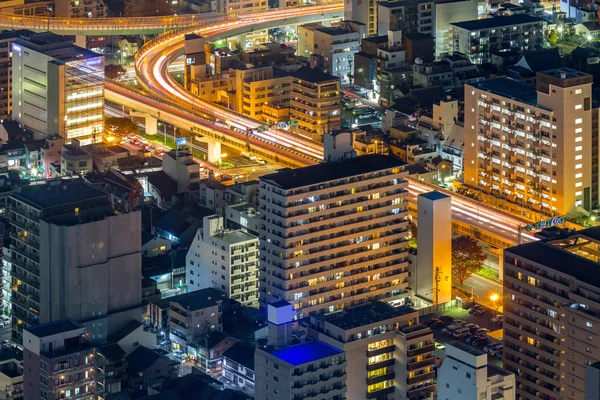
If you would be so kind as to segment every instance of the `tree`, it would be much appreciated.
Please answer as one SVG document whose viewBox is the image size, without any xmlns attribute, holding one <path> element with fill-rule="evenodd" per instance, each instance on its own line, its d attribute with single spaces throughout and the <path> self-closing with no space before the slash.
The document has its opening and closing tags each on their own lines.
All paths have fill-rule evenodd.
<svg viewBox="0 0 600 400">
<path fill-rule="evenodd" d="M 410 232 L 409 247 L 412 248 L 417 248 L 417 235 L 418 233 L 417 226 L 413 220 L 410 220 L 409 223 Z"/>
<path fill-rule="evenodd" d="M 475 273 L 480 270 L 487 257 L 482 248 L 476 240 L 467 236 L 457 236 L 452 239 L 452 270 L 462 289 L 465 280 Z"/>
<path fill-rule="evenodd" d="M 548 37 L 549 42 L 554 45 L 558 40 L 558 35 L 556 31 L 555 30 L 551 30 Z"/>
<path fill-rule="evenodd" d="M 109 117 L 105 122 L 105 126 L 110 133 L 115 136 L 119 137 L 123 137 L 132 134 L 136 134 L 138 131 L 138 126 L 135 122 L 128 118 L 118 117 Z"/>
<path fill-rule="evenodd" d="M 126 73 L 126 69 L 122 66 L 117 64 L 109 64 L 105 65 L 105 77 L 109 79 L 116 79 L 120 77 Z"/>
</svg>

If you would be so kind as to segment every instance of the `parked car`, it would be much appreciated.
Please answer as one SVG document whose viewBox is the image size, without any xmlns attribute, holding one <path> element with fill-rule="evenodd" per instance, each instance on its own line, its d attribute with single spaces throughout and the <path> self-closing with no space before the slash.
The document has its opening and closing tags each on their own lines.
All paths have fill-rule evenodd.
<svg viewBox="0 0 600 400">
<path fill-rule="evenodd" d="M 488 312 L 486 308 L 482 307 L 478 307 L 473 313 L 474 316 L 479 316 L 484 315 Z"/>
<path fill-rule="evenodd" d="M 462 338 L 465 334 L 469 334 L 470 332 L 468 328 L 461 327 L 461 328 L 455 330 L 452 335 L 456 338 Z"/>
<path fill-rule="evenodd" d="M 478 336 L 474 335 L 469 335 L 469 337 L 465 339 L 465 343 L 470 344 L 471 344 L 479 338 Z"/>
<path fill-rule="evenodd" d="M 485 352 L 489 352 L 494 346 L 498 346 L 500 344 L 497 342 L 491 342 L 483 348 L 484 353 Z"/>
<path fill-rule="evenodd" d="M 495 355 L 497 358 L 502 359 L 503 357 L 503 350 L 500 351 L 495 354 Z"/>
<path fill-rule="evenodd" d="M 450 325 L 442 329 L 442 333 L 447 335 L 451 335 L 457 330 L 461 328 L 461 326 L 460 325 L 456 325 L 452 324 L 454 325 Z"/>
<path fill-rule="evenodd" d="M 488 333 L 489 333 L 489 329 L 485 328 L 479 328 L 473 333 L 478 336 L 484 335 Z"/>
<path fill-rule="evenodd" d="M 444 325 L 444 323 L 442 320 L 435 318 L 426 323 L 427 326 L 433 329 L 438 328 Z"/>
<path fill-rule="evenodd" d="M 454 322 L 454 318 L 450 316 L 446 315 L 443 315 L 438 318 L 444 322 L 444 323 L 449 324 L 453 324 Z"/>
<path fill-rule="evenodd" d="M 474 346 L 481 345 L 485 345 L 489 342 L 487 338 L 484 336 L 479 336 L 481 337 L 476 337 L 476 339 L 472 340 L 471 343 Z"/>
<path fill-rule="evenodd" d="M 494 356 L 498 353 L 498 352 L 503 350 L 503 345 L 500 344 L 493 347 L 488 351 L 489 355 Z"/>
<path fill-rule="evenodd" d="M 477 309 L 481 307 L 479 304 L 475 304 L 475 305 L 468 309 L 468 313 L 471 314 L 473 314 Z"/>
<path fill-rule="evenodd" d="M 455 319 L 454 322 L 454 324 L 464 326 L 466 323 L 466 321 L 458 319 Z"/>
<path fill-rule="evenodd" d="M 466 343 L 470 343 L 469 342 L 473 336 L 471 333 L 466 333 L 466 334 L 460 337 L 460 340 Z"/>
<path fill-rule="evenodd" d="M 476 330 L 480 328 L 479 325 L 472 323 L 468 323 L 464 325 L 464 327 L 470 330 Z"/>
<path fill-rule="evenodd" d="M 490 322 L 496 324 L 500 321 L 502 323 L 504 319 L 503 315 L 500 315 L 500 314 L 490 319 Z"/>
</svg>

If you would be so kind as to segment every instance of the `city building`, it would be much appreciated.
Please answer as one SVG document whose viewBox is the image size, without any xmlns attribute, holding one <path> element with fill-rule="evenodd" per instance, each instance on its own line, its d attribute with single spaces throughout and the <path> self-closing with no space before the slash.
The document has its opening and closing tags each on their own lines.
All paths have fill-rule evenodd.
<svg viewBox="0 0 600 400">
<path fill-rule="evenodd" d="M 216 11 L 220 13 L 227 14 L 231 14 L 238 15 L 258 11 L 264 11 L 269 8 L 269 4 L 267 0 L 216 0 Z M 282 0 L 283 4 L 284 0 Z"/>
<path fill-rule="evenodd" d="M 478 8 L 479 2 L 476 0 L 437 0 L 434 9 L 435 20 L 434 25 L 435 31 L 433 36 L 435 37 L 435 58 L 439 59 L 444 56 L 452 54 L 454 41 L 452 24 L 457 22 L 474 20 L 478 18 Z"/>
<path fill-rule="evenodd" d="M 23 399 L 23 381 L 24 377 L 23 364 L 23 352 L 17 348 L 13 348 L 9 346 L 6 346 L 0 350 L 0 396 L 5 399 L 12 400 Z"/>
<path fill-rule="evenodd" d="M 105 398 L 110 395 L 119 393 L 125 390 L 126 384 L 128 364 L 126 358 L 127 354 L 118 344 L 112 343 L 95 348 L 94 361 L 95 372 L 94 376 L 95 382 L 95 393 L 98 397 Z"/>
<path fill-rule="evenodd" d="M 55 0 L 54 5 L 54 13 L 56 17 L 69 18 L 101 18 L 106 17 L 107 12 L 107 8 L 103 1 L 103 0 L 79 0 L 74 1 L 68 0 Z"/>
<path fill-rule="evenodd" d="M 434 16 L 435 2 L 431 0 L 402 0 L 398 1 L 383 1 L 377 3 L 377 35 L 386 35 L 389 30 L 400 30 L 403 34 L 410 33 L 417 33 L 434 36 L 434 27 L 435 18 Z"/>
<path fill-rule="evenodd" d="M 290 107 L 290 118 L 298 120 L 297 133 L 303 134 L 318 139 L 324 134 L 341 128 L 341 90 L 339 78 L 305 66 L 295 72 L 292 76 Z"/>
<path fill-rule="evenodd" d="M 454 42 L 453 51 L 466 55 L 475 64 L 487 63 L 491 62 L 492 53 L 511 51 L 521 53 L 542 50 L 544 39 L 543 20 L 523 13 L 509 16 L 470 20 L 452 23 Z"/>
<path fill-rule="evenodd" d="M 169 312 L 170 336 L 173 350 L 181 349 L 185 351 L 189 343 L 200 336 L 214 330 L 222 330 L 221 305 L 226 296 L 221 292 L 211 288 L 207 288 L 169 298 L 170 306 Z"/>
<path fill-rule="evenodd" d="M 592 121 L 591 102 L 592 76 L 569 69 L 564 68 L 537 73 L 536 88 L 507 78 L 493 79 L 465 86 L 464 183 L 483 192 L 495 195 L 522 207 L 524 212 L 528 208 L 550 215 L 578 214 L 580 209 L 591 210 L 592 162 Z"/>
<path fill-rule="evenodd" d="M 71 144 L 63 144 L 60 153 L 60 162 L 59 175 L 61 176 L 84 175 L 89 172 L 93 172 L 93 155 L 82 148 L 78 139 L 73 139 Z"/>
<path fill-rule="evenodd" d="M 263 115 L 265 108 L 274 106 L 283 108 L 288 112 L 289 106 L 291 78 L 288 74 L 281 70 L 272 66 L 266 66 L 262 67 L 255 67 L 235 70 L 235 90 L 230 95 L 236 106 L 242 114 L 252 118 L 269 122 L 269 115 Z M 274 122 L 274 118 L 271 115 L 270 123 Z"/>
<path fill-rule="evenodd" d="M 366 28 L 364 24 L 351 21 L 344 21 L 339 24 L 331 27 L 326 27 L 321 24 L 314 24 L 302 25 L 298 27 L 298 37 L 297 54 L 306 58 L 318 57 L 320 60 L 319 64 L 323 65 L 323 72 L 328 73 L 339 78 L 343 81 L 350 82 L 350 77 L 354 72 L 353 64 L 354 60 L 354 54 L 359 51 L 360 41 L 366 36 Z"/>
<path fill-rule="evenodd" d="M 418 195 L 417 201 L 418 217 L 418 240 L 417 266 L 410 274 L 415 283 L 414 287 L 416 295 L 427 300 L 436 305 L 442 304 L 452 300 L 452 223 L 451 196 L 435 191 Z"/>
<path fill-rule="evenodd" d="M 186 256 L 186 273 L 188 292 L 212 287 L 225 292 L 228 298 L 235 300 L 248 307 L 258 307 L 259 302 L 258 289 L 259 282 L 258 277 L 258 256 L 259 242 L 257 237 L 241 230 L 225 230 L 223 217 L 213 215 L 204 218 L 202 228 L 195 237 Z"/>
<path fill-rule="evenodd" d="M 272 301 L 285 300 L 292 304 L 298 318 L 314 312 L 327 313 L 341 310 L 350 304 L 355 305 L 377 299 L 389 301 L 405 297 L 408 277 L 406 255 L 408 221 L 404 198 L 407 194 L 402 162 L 382 155 L 370 155 L 343 160 L 333 155 L 326 144 L 326 163 L 293 170 L 284 170 L 260 177 L 260 195 L 259 210 L 261 221 L 260 238 L 261 252 L 261 304 L 265 306 Z M 352 148 L 345 149 L 339 144 L 334 149 L 342 155 L 352 152 Z"/>
<path fill-rule="evenodd" d="M 57 134 L 46 137 L 46 143 L 42 146 L 41 151 L 40 163 L 39 167 L 41 167 L 46 178 L 50 178 L 51 164 L 61 165 L 62 161 L 61 155 L 64 142 L 64 138 Z"/>
<path fill-rule="evenodd" d="M 85 337 L 90 336 L 86 331 L 85 327 L 71 320 L 67 319 L 47 323 L 23 329 L 24 375 L 24 399 L 45 399 L 52 400 L 63 399 L 90 400 L 94 399 L 94 348 Z"/>
<path fill-rule="evenodd" d="M 476 399 L 493 399 L 516 400 L 515 374 L 488 362 L 488 354 L 477 348 L 458 341 L 453 341 L 445 345 L 445 356 L 438 370 L 438 387 L 437 398 L 451 400 Z"/>
<path fill-rule="evenodd" d="M 124 6 L 125 16 L 130 17 L 142 17 L 164 15 L 175 15 L 180 9 L 182 5 L 180 0 L 161 1 L 162 0 L 124 0 Z"/>
<path fill-rule="evenodd" d="M 406 306 L 394 307 L 381 301 L 349 308 L 334 314 L 311 316 L 311 326 L 308 335 L 345 352 L 346 357 L 346 400 L 354 400 L 387 398 L 418 399 L 432 399 L 435 388 L 433 367 L 435 363 L 433 352 L 433 334 L 430 329 L 418 324 L 418 311 Z"/>
<path fill-rule="evenodd" d="M 359 86 L 373 91 L 374 95 L 374 99 L 378 99 L 382 105 L 387 105 L 391 104 L 395 94 L 407 83 L 410 72 L 410 64 L 406 62 L 406 54 L 401 44 L 403 31 L 398 30 L 389 30 L 385 35 L 366 38 L 361 41 L 361 45 L 360 52 L 354 56 L 354 83 Z"/>
<path fill-rule="evenodd" d="M 55 180 L 43 185 L 38 185 L 10 195 L 8 202 L 8 208 L 11 227 L 11 290 L 13 341 L 22 342 L 22 330 L 39 324 L 69 318 L 86 325 L 88 340 L 102 342 L 132 319 L 141 318 L 141 213 L 137 212 L 125 213 L 114 209 L 111 195 L 80 180 L 67 181 Z"/>
<path fill-rule="evenodd" d="M 197 190 L 200 179 L 200 164 L 193 159 L 192 152 L 186 148 L 177 148 L 164 153 L 162 160 L 162 168 L 166 175 L 177 183 L 177 193 L 182 193 Z M 220 145 L 218 149 L 220 154 Z"/>
<path fill-rule="evenodd" d="M 596 227 L 578 231 L 553 229 L 555 234 L 547 239 L 520 245 L 504 250 L 504 367 L 516 375 L 517 397 L 523 399 L 539 398 L 544 399 L 585 400 L 586 368 L 600 360 L 600 351 L 596 345 L 600 339 L 600 280 L 596 272 L 599 267 L 598 251 L 600 243 L 600 228 Z"/>
<path fill-rule="evenodd" d="M 255 389 L 255 398 L 263 400 L 289 400 L 309 398 L 314 397 L 321 400 L 341 400 L 346 398 L 346 374 L 347 368 L 344 351 L 319 340 L 309 338 L 292 345 L 292 327 L 293 315 L 292 306 L 283 300 L 268 305 L 268 343 L 266 347 L 258 347 L 254 353 Z"/>
<path fill-rule="evenodd" d="M 187 351 L 188 357 L 194 359 L 201 370 L 210 375 L 224 372 L 223 366 L 224 354 L 239 341 L 236 339 L 229 337 L 221 331 L 217 330 L 213 330 L 198 337 L 194 343 L 188 345 Z"/>
<path fill-rule="evenodd" d="M 49 32 L 20 36 L 12 45 L 13 63 L 13 76 L 12 83 L 13 103 L 12 116 L 23 128 L 33 131 L 40 139 L 56 134 L 61 135 L 68 144 L 76 137 L 83 145 L 103 141 L 104 115 L 104 56 L 74 45 L 72 40 Z"/>
<path fill-rule="evenodd" d="M 247 393 L 253 394 L 254 392 L 255 381 L 254 362 L 255 347 L 241 342 L 238 342 L 223 353 L 223 360 L 222 364 L 223 376 L 227 381 L 241 388 Z"/>
<path fill-rule="evenodd" d="M 25 30 L 14 30 L 10 31 L 3 31 L 0 35 L 0 122 L 11 119 L 12 117 L 12 44 L 22 35 L 27 35 L 34 34 L 33 32 Z"/>
</svg>

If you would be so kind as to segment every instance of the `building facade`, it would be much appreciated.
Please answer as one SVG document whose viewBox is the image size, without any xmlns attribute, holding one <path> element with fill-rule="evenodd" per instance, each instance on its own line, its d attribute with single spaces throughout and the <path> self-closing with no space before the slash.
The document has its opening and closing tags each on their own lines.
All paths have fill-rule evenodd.
<svg viewBox="0 0 600 400">
<path fill-rule="evenodd" d="M 292 75 L 290 107 L 290 118 L 298 120 L 298 126 L 297 133 L 319 140 L 321 135 L 341 128 L 341 90 L 339 78 L 333 76 L 305 66 Z"/>
<path fill-rule="evenodd" d="M 13 102 L 12 117 L 24 128 L 31 130 L 40 138 L 58 134 L 64 137 L 66 144 L 76 137 L 84 145 L 102 141 L 104 126 L 104 56 L 73 45 L 73 41 L 49 32 L 45 32 L 19 38 L 12 44 L 13 62 L 13 77 L 12 82 Z"/>
<path fill-rule="evenodd" d="M 446 345 L 445 350 L 446 354 L 438 371 L 438 387 L 437 398 L 446 400 L 479 399 L 492 399 L 515 400 L 515 374 L 488 362 L 488 355 L 479 349 L 457 341 L 452 341 Z"/>
<path fill-rule="evenodd" d="M 542 50 L 544 39 L 543 20 L 523 14 L 458 22 L 452 24 L 453 37 L 454 41 L 453 51 L 469 56 L 470 61 L 476 64 L 490 63 L 492 53 L 509 51 L 521 53 Z"/>
<path fill-rule="evenodd" d="M 13 194 L 9 199 L 9 213 L 11 224 L 11 295 L 13 326 L 12 336 L 14 341 L 21 342 L 23 329 L 43 323 L 70 318 L 84 324 L 91 341 L 102 341 L 132 319 L 141 319 L 141 259 L 140 250 L 141 228 L 141 212 L 117 213 L 113 207 L 111 195 L 86 183 L 80 182 L 65 183 L 59 180 Z"/>
<path fill-rule="evenodd" d="M 228 298 L 235 300 L 248 307 L 258 307 L 259 302 L 258 289 L 259 282 L 258 277 L 258 251 L 259 247 L 258 238 L 240 230 L 225 230 L 222 217 L 214 215 L 204 218 L 203 227 L 197 234 L 186 256 L 186 275 L 188 291 L 194 291 L 211 287 L 225 292 Z"/>
<path fill-rule="evenodd" d="M 406 296 L 408 272 L 406 258 L 407 233 L 408 225 L 405 198 L 407 194 L 402 162 L 380 155 L 369 155 L 344 161 L 279 172 L 261 177 L 259 209 L 261 221 L 261 304 L 265 306 L 272 301 L 285 300 L 292 304 L 298 317 L 314 312 L 327 313 L 341 310 L 347 305 L 355 305 L 374 299 L 390 300 Z"/>
<path fill-rule="evenodd" d="M 494 79 L 465 86 L 465 131 L 464 160 L 465 184 L 515 203 L 549 215 L 563 215 L 591 209 L 592 159 L 592 123 L 591 100 L 592 76 L 569 69 L 558 69 L 537 74 L 536 88 L 506 78 Z"/>
<path fill-rule="evenodd" d="M 435 2 L 430 0 L 403 0 L 399 1 L 386 1 L 377 3 L 377 35 L 385 35 L 391 30 L 399 30 L 405 33 L 418 33 L 433 36 L 435 19 L 434 14 Z"/>
<path fill-rule="evenodd" d="M 554 238 L 525 244 L 504 250 L 504 367 L 516 375 L 518 399 L 539 399 L 585 400 L 586 368 L 600 360 L 600 351 L 596 345 L 600 339 L 600 334 L 597 328 L 600 323 L 600 281 L 596 272 L 599 266 L 598 251 L 600 243 L 600 228 L 591 228 L 579 231 L 561 232 Z"/>
</svg>

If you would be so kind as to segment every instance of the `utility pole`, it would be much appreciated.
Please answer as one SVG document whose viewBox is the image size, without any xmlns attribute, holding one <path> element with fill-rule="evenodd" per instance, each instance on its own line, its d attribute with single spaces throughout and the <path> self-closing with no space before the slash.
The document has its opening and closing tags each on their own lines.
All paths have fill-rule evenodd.
<svg viewBox="0 0 600 400">
<path fill-rule="evenodd" d="M 436 265 L 435 270 L 434 278 L 435 284 L 435 304 L 437 309 L 439 306 L 439 293 L 440 289 L 439 288 L 439 284 L 441 280 L 440 273 L 441 275 L 440 267 Z"/>
</svg>

